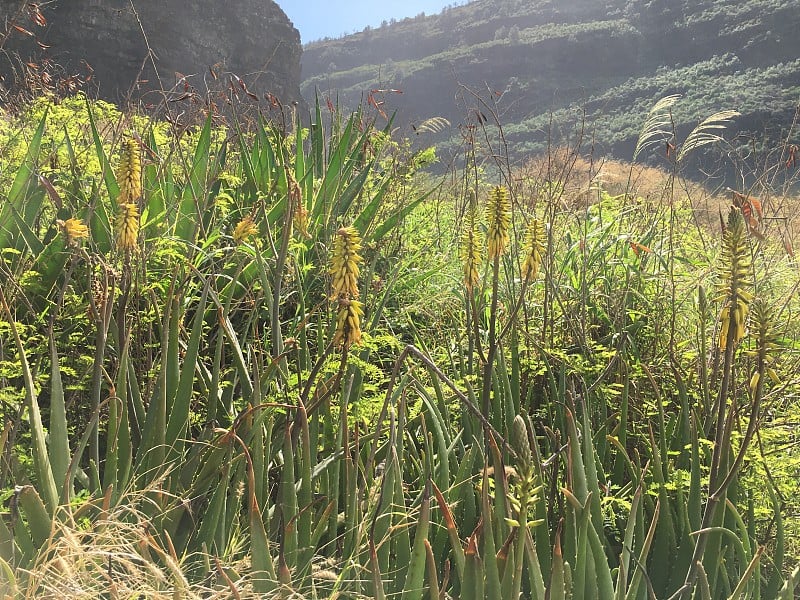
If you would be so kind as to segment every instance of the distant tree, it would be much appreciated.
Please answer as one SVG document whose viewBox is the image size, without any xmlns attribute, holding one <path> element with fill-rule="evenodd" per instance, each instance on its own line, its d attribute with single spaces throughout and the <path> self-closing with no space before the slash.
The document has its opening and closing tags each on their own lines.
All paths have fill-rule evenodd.
<svg viewBox="0 0 800 600">
<path fill-rule="evenodd" d="M 508 34 L 508 28 L 504 26 L 500 26 L 495 32 L 494 37 L 495 40 L 502 40 L 507 38 Z"/>
<path fill-rule="evenodd" d="M 519 27 L 515 24 L 515 25 L 511 26 L 508 32 L 508 38 L 511 43 L 516 44 L 520 42 L 520 31 Z"/>
</svg>

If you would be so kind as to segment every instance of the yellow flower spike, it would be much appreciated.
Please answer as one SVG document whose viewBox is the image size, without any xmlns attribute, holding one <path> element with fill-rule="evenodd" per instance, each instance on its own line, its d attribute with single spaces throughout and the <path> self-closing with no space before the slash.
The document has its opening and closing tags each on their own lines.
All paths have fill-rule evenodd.
<svg viewBox="0 0 800 600">
<path fill-rule="evenodd" d="M 362 304 L 356 300 L 341 299 L 339 302 L 339 311 L 337 317 L 337 326 L 333 340 L 334 345 L 338 347 L 348 348 L 353 344 L 360 344 L 362 340 L 362 335 L 360 326 L 363 315 L 363 311 Z"/>
<path fill-rule="evenodd" d="M 763 371 L 774 384 L 779 384 L 780 380 L 773 366 L 777 357 L 776 350 L 780 347 L 779 334 L 775 326 L 775 313 L 769 303 L 760 297 L 753 301 L 751 309 L 751 328 L 755 343 L 754 347 L 746 353 L 761 362 L 761 367 Z M 758 383 L 757 376 L 759 372 L 754 373 L 755 382 Z M 751 388 L 755 391 L 755 386 L 751 384 Z"/>
<path fill-rule="evenodd" d="M 533 279 L 537 276 L 539 268 L 542 262 L 546 242 L 545 229 L 542 223 L 534 218 L 529 225 L 526 235 L 524 247 L 525 257 L 521 270 L 523 279 L 529 281 Z"/>
<path fill-rule="evenodd" d="M 75 218 L 70 218 L 65 221 L 57 220 L 58 225 L 62 228 L 66 238 L 66 246 L 78 246 L 81 239 L 85 239 L 89 237 L 89 231 L 87 226 L 83 223 L 81 219 Z"/>
<path fill-rule="evenodd" d="M 302 204 L 298 204 L 293 215 L 293 224 L 295 229 L 299 235 L 306 239 L 312 238 L 308 231 L 309 216 L 309 212 Z"/>
<path fill-rule="evenodd" d="M 258 229 L 254 222 L 252 216 L 248 215 L 241 220 L 236 226 L 233 233 L 233 239 L 236 244 L 240 245 L 250 237 L 258 233 Z"/>
<path fill-rule="evenodd" d="M 465 287 L 470 291 L 479 283 L 479 272 L 482 261 L 481 255 L 482 241 L 480 233 L 477 227 L 477 216 L 475 206 L 467 210 L 464 222 L 464 229 L 461 238 L 461 256 Z"/>
<path fill-rule="evenodd" d="M 128 137 L 124 143 L 116 175 L 120 191 L 117 200 L 117 204 L 121 206 L 125 204 L 138 203 L 142 195 L 141 174 L 141 166 L 140 149 L 138 141 L 132 137 Z"/>
<path fill-rule="evenodd" d="M 732 207 L 723 236 L 722 250 L 720 257 L 720 280 L 717 286 L 717 301 L 724 302 L 720 317 L 720 330 L 719 347 L 723 352 L 727 345 L 731 319 L 733 323 L 734 342 L 737 344 L 747 335 L 746 324 L 750 304 L 753 299 L 751 276 L 751 265 L 750 254 L 744 221 L 740 212 Z"/>
<path fill-rule="evenodd" d="M 488 256 L 490 260 L 499 257 L 504 253 L 509 241 L 509 235 L 511 215 L 511 205 L 508 192 L 506 188 L 502 186 L 497 186 L 490 192 L 487 204 L 487 219 L 488 225 L 487 244 Z"/>
<path fill-rule="evenodd" d="M 758 371 L 757 371 L 753 373 L 753 374 L 750 381 L 749 386 L 751 393 L 751 394 L 755 394 L 759 379 L 760 379 L 760 375 Z"/>
<path fill-rule="evenodd" d="M 720 320 L 719 339 L 718 346 L 720 351 L 724 351 L 727 344 L 727 339 L 730 327 L 730 310 L 728 306 L 722 308 L 720 315 Z"/>
<path fill-rule="evenodd" d="M 359 297 L 358 285 L 359 265 L 363 260 L 359 253 L 361 246 L 360 234 L 353 226 L 340 228 L 337 233 L 334 242 L 330 268 L 329 272 L 332 277 L 331 301 L 339 298 L 354 299 Z"/>
<path fill-rule="evenodd" d="M 139 228 L 139 213 L 138 206 L 134 203 L 126 203 L 120 205 L 116 221 L 116 228 L 117 232 L 116 237 L 117 245 L 120 250 L 126 252 L 130 252 L 136 247 Z"/>
<path fill-rule="evenodd" d="M 773 368 L 770 367 L 766 369 L 767 376 L 768 375 L 775 385 L 776 384 L 780 384 L 781 382 L 776 372 Z"/>
</svg>

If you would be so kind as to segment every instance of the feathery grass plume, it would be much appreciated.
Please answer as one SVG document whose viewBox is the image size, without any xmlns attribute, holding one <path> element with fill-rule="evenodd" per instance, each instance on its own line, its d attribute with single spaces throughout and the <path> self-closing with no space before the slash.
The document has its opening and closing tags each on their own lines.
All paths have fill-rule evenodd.
<svg viewBox="0 0 800 600">
<path fill-rule="evenodd" d="M 360 234 L 353 226 L 339 228 L 335 238 L 329 272 L 332 276 L 332 287 L 330 299 L 335 300 L 342 298 L 347 300 L 358 298 L 359 294 L 358 285 L 359 265 L 363 260 L 359 253 L 361 246 Z"/>
<path fill-rule="evenodd" d="M 136 246 L 139 228 L 139 210 L 136 203 L 128 203 L 120 204 L 119 207 L 116 222 L 116 235 L 117 245 L 120 250 L 127 252 L 132 251 Z"/>
<path fill-rule="evenodd" d="M 66 246 L 78 246 L 81 239 L 85 239 L 89 237 L 88 227 L 83 223 L 81 219 L 75 218 L 70 218 L 65 221 L 57 220 L 58 225 L 62 228 L 66 238 Z"/>
<path fill-rule="evenodd" d="M 633 157 L 633 161 L 635 162 L 640 153 L 648 148 L 662 143 L 669 140 L 673 135 L 673 121 L 671 109 L 680 98 L 680 95 L 672 95 L 659 99 L 651 109 L 639 135 Z"/>
<path fill-rule="evenodd" d="M 737 344 L 745 335 L 748 310 L 752 299 L 750 273 L 751 262 L 744 220 L 740 211 L 731 206 L 725 231 L 723 235 L 723 245 L 721 255 L 720 281 L 717 285 L 717 300 L 723 302 L 720 318 L 719 350 L 725 351 L 729 334 L 733 332 Z"/>
<path fill-rule="evenodd" d="M 339 309 L 337 317 L 337 325 L 333 340 L 335 346 L 347 348 L 353 344 L 360 344 L 362 336 L 360 326 L 363 309 L 362 305 L 359 301 L 339 298 Z"/>
<path fill-rule="evenodd" d="M 137 203 L 142 195 L 141 174 L 141 165 L 140 150 L 138 141 L 132 137 L 128 137 L 124 143 L 116 175 L 118 185 L 120 190 L 117 200 L 118 205 L 133 203 Z"/>
<path fill-rule="evenodd" d="M 477 226 L 477 211 L 475 206 L 468 208 L 464 220 L 464 224 L 461 239 L 461 257 L 463 269 L 465 287 L 470 291 L 478 284 L 480 267 L 482 262 L 481 251 L 483 244 L 482 236 Z"/>
<path fill-rule="evenodd" d="M 523 279 L 527 281 L 533 280 L 537 275 L 542 262 L 546 242 L 545 229 L 541 221 L 534 218 L 529 225 L 525 239 L 524 248 L 525 258 L 521 270 Z"/>
<path fill-rule="evenodd" d="M 487 204 L 487 219 L 488 225 L 487 242 L 488 256 L 490 260 L 500 256 L 504 253 L 509 241 L 509 234 L 511 214 L 511 205 L 507 189 L 503 186 L 497 186 L 490 192 Z"/>
<path fill-rule="evenodd" d="M 233 234 L 233 240 L 238 246 L 250 237 L 258 233 L 258 229 L 251 215 L 247 215 L 236 224 Z"/>
<path fill-rule="evenodd" d="M 732 119 L 740 115 L 739 112 L 732 110 L 726 110 L 715 113 L 704 120 L 689 134 L 677 153 L 676 160 L 680 162 L 693 151 L 704 146 L 724 140 L 722 136 L 716 132 L 725 129 Z"/>
</svg>

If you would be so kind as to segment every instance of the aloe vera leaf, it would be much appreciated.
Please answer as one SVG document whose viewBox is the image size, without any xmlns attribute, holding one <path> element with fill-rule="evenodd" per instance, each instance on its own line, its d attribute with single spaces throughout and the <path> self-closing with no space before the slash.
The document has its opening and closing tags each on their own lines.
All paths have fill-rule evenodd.
<svg viewBox="0 0 800 600">
<path fill-rule="evenodd" d="M 63 494 L 59 496 L 68 503 L 72 495 L 72 482 L 67 477 L 71 455 L 70 453 L 64 391 L 55 339 L 51 331 L 49 336 L 50 356 L 51 364 L 49 438 L 48 448 L 53 477 L 56 485 L 61 487 Z"/>
<path fill-rule="evenodd" d="M 430 484 L 426 483 L 419 514 L 417 521 L 413 546 L 402 593 L 402 600 L 421 600 L 423 595 L 425 570 L 427 559 L 427 553 L 426 548 L 430 522 Z"/>
<path fill-rule="evenodd" d="M 31 535 L 32 540 L 36 548 L 41 548 L 50 536 L 53 524 L 53 520 L 41 498 L 33 486 L 27 485 L 19 489 L 18 498 L 19 506 L 26 516 L 27 525 Z"/>
<path fill-rule="evenodd" d="M 659 500 L 654 509 L 651 523 L 639 553 L 637 564 L 634 570 L 628 590 L 625 596 L 626 600 L 634 600 L 638 598 L 638 588 L 644 575 L 643 569 L 646 564 L 650 550 L 659 522 L 659 515 L 661 508 Z"/>
<path fill-rule="evenodd" d="M 175 237 L 189 244 L 194 244 L 203 214 L 206 208 L 205 203 L 208 194 L 206 181 L 208 174 L 211 138 L 212 113 L 210 112 L 199 135 L 189 172 L 188 180 L 181 197 L 174 233 Z"/>
<path fill-rule="evenodd" d="M 203 337 L 204 316 L 211 282 L 207 280 L 196 309 L 193 326 L 185 352 L 183 366 L 175 396 L 170 403 L 171 408 L 168 420 L 166 438 L 172 445 L 174 453 L 180 454 L 182 450 L 191 407 L 193 390 L 200 347 Z"/>
<path fill-rule="evenodd" d="M 778 600 L 794 600 L 795 596 L 794 594 L 795 590 L 800 584 L 800 566 L 797 566 L 792 572 L 785 582 L 779 593 L 780 593 Z"/>
<path fill-rule="evenodd" d="M 489 486 L 489 482 L 488 469 L 485 468 L 481 486 L 481 502 L 483 529 L 483 549 L 485 576 L 485 589 L 489 597 L 501 597 L 501 587 L 500 576 L 497 563 L 496 550 L 492 523 L 494 517 L 490 503 L 488 490 Z"/>
<path fill-rule="evenodd" d="M 16 233 L 12 224 L 12 211 L 19 213 L 24 212 L 24 203 L 29 194 L 30 188 L 33 184 L 36 164 L 48 114 L 46 110 L 27 148 L 25 157 L 15 175 L 14 180 L 8 192 L 7 199 L 0 208 L 0 248 L 8 247 L 12 235 Z"/>
<path fill-rule="evenodd" d="M 736 587 L 727 600 L 738 600 L 741 598 L 749 598 L 753 596 L 746 591 L 750 585 L 753 575 L 756 571 L 761 557 L 765 549 L 763 546 L 756 551 Z M 756 581 L 756 585 L 760 584 Z"/>
<path fill-rule="evenodd" d="M 561 523 L 560 523 L 555 536 L 553 552 L 552 568 L 548 590 L 550 600 L 566 600 L 566 592 L 565 569 L 561 546 Z"/>
<path fill-rule="evenodd" d="M 480 524 L 468 539 L 464 552 L 466 560 L 461 589 L 461 600 L 485 600 L 484 587 L 484 572 L 483 565 L 478 550 L 477 539 L 481 525 Z"/>
<path fill-rule="evenodd" d="M 463 582 L 465 563 L 465 554 L 459 536 L 458 531 L 452 511 L 443 494 L 434 483 L 432 488 L 441 512 L 443 516 L 450 541 L 458 578 Z"/>
<path fill-rule="evenodd" d="M 37 395 L 31 370 L 28 362 L 23 343 L 19 335 L 14 319 L 6 300 L 5 296 L 0 289 L 0 301 L 8 320 L 8 324 L 19 355 L 20 366 L 22 371 L 25 394 L 25 400 L 31 431 L 31 436 L 33 444 L 33 458 L 35 473 L 43 494 L 45 503 L 50 514 L 54 515 L 59 502 L 59 496 L 53 473 L 47 448 L 46 436 L 41 417 Z"/>
</svg>

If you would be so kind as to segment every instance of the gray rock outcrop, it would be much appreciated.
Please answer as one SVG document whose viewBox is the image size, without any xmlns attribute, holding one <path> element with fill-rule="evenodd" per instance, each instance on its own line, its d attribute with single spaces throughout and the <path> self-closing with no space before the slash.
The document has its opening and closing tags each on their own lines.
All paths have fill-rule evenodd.
<svg viewBox="0 0 800 600">
<path fill-rule="evenodd" d="M 0 57 L 0 69 L 7 83 L 23 74 L 25 70 L 45 64 L 67 76 L 74 73 L 89 78 L 88 89 L 103 98 L 118 101 L 131 97 L 157 103 L 159 98 L 147 92 L 183 86 L 184 79 L 199 92 L 223 88 L 233 79 L 242 92 L 247 90 L 263 99 L 268 92 L 285 104 L 301 98 L 299 89 L 301 47 L 299 34 L 280 7 L 271 0 L 57 0 L 35 3 L 16 0 L 0 0 L 0 17 L 6 24 L 7 35 L 0 39 L 4 56 Z M 242 79 L 243 87 L 231 73 Z"/>
</svg>

